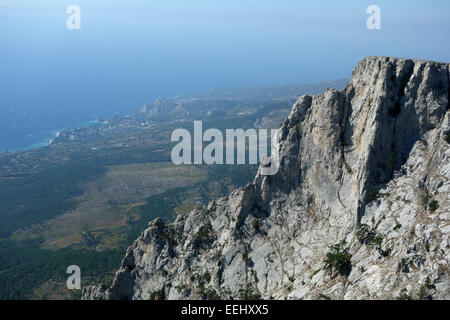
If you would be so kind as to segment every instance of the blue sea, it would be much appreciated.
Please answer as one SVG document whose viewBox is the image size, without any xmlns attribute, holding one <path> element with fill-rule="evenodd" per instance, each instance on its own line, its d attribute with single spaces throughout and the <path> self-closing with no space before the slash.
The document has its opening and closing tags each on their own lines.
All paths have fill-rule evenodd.
<svg viewBox="0 0 450 320">
<path fill-rule="evenodd" d="M 64 130 L 72 128 L 84 127 L 96 124 L 98 120 L 92 120 L 81 122 L 77 119 L 72 119 L 72 121 L 67 121 L 64 126 L 60 126 L 65 122 L 48 122 L 43 126 L 33 122 L 31 117 L 29 122 L 13 120 L 11 123 L 10 128 L 6 130 L 0 130 L 2 139 L 0 147 L 0 152 L 8 151 L 9 152 L 30 150 L 46 146 L 56 137 L 58 133 Z M 44 128 L 52 128 L 50 129 L 42 129 Z"/>
<path fill-rule="evenodd" d="M 57 133 L 66 129 L 72 128 L 89 126 L 97 123 L 97 118 L 100 117 L 106 119 L 115 115 L 124 115 L 130 113 L 125 109 L 124 114 L 119 113 L 106 110 L 102 113 L 93 113 L 93 111 L 102 111 L 101 108 L 73 108 L 69 108 L 58 111 L 58 109 L 42 107 L 38 105 L 34 106 L 17 106 L 10 105 L 0 108 L 0 152 L 9 151 L 20 151 L 33 149 L 48 145 L 51 140 L 56 137 Z"/>
<path fill-rule="evenodd" d="M 1 0 L 0 5 L 0 150 L 22 150 L 44 145 L 61 129 L 85 125 L 99 116 L 105 119 L 112 116 L 129 114 L 160 97 L 168 98 L 188 93 L 205 91 L 214 88 L 284 85 L 296 83 L 309 83 L 348 78 L 357 62 L 367 55 L 411 57 L 447 62 L 450 42 L 441 40 L 448 38 L 450 1 L 393 1 L 383 3 L 382 30 L 371 31 L 366 28 L 366 6 L 355 0 L 343 4 L 330 0 L 308 2 L 287 0 L 219 0 L 215 1 L 165 0 L 77 0 Z M 80 29 L 70 30 L 67 26 L 69 15 L 66 10 L 73 4 L 79 5 L 81 15 Z"/>
</svg>

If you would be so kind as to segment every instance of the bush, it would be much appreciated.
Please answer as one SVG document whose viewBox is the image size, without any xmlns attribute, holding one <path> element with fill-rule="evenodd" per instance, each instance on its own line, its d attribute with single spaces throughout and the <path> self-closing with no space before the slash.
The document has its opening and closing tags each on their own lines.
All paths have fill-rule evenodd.
<svg viewBox="0 0 450 320">
<path fill-rule="evenodd" d="M 375 232 L 373 232 L 367 224 L 359 224 L 356 232 L 356 236 L 358 240 L 361 244 L 369 244 L 372 242 L 376 235 Z"/>
<path fill-rule="evenodd" d="M 397 267 L 397 272 L 409 273 L 412 266 L 419 267 L 423 264 L 425 260 L 421 255 L 417 254 L 413 255 L 415 256 L 410 257 L 406 257 L 402 258 Z"/>
<path fill-rule="evenodd" d="M 337 275 L 346 276 L 346 277 L 350 275 L 352 266 L 351 265 L 351 259 L 352 255 L 349 253 L 349 249 L 346 245 L 345 239 L 343 241 L 331 246 L 329 252 L 327 252 L 324 262 L 325 264 L 324 269 L 330 271 L 332 277 L 335 277 Z M 336 272 L 336 274 L 333 273 Z"/>
<path fill-rule="evenodd" d="M 213 232 L 212 227 L 210 223 L 209 223 L 200 227 L 198 231 L 194 236 L 193 243 L 194 249 L 198 249 L 202 247 L 204 245 L 208 245 L 212 242 Z"/>
<path fill-rule="evenodd" d="M 390 253 L 390 249 L 386 250 L 382 250 L 381 246 L 383 241 L 382 237 L 377 235 L 375 231 L 374 231 L 366 224 L 360 224 L 357 229 L 356 234 L 357 239 L 358 239 L 361 244 L 365 244 L 377 249 L 381 256 L 388 256 Z"/>
<path fill-rule="evenodd" d="M 322 270 L 320 269 L 315 270 L 311 275 L 310 278 L 311 279 Z"/>
<path fill-rule="evenodd" d="M 421 300 L 430 300 L 428 290 L 425 285 L 422 285 L 419 289 L 417 293 L 418 298 Z"/>
<path fill-rule="evenodd" d="M 185 284 L 181 284 L 183 285 L 179 285 L 175 286 L 175 289 L 178 289 L 176 290 L 181 291 L 187 288 L 187 285 Z"/>
<path fill-rule="evenodd" d="M 408 273 L 409 271 L 409 262 L 407 258 L 402 258 L 400 262 L 398 264 L 397 268 L 397 272 L 401 272 L 400 271 L 404 273 Z"/>
<path fill-rule="evenodd" d="M 432 200 L 432 197 L 427 189 L 424 187 L 422 191 L 421 199 L 421 203 L 424 209 L 427 210 L 427 209 L 432 212 L 436 211 L 439 207 L 438 201 L 436 200 Z"/>
<path fill-rule="evenodd" d="M 429 204 L 429 206 L 428 207 L 431 212 L 432 212 L 436 211 L 439 207 L 438 201 L 436 200 L 432 200 Z"/>
<path fill-rule="evenodd" d="M 428 204 L 431 198 L 431 196 L 426 188 L 423 188 L 422 194 L 421 197 L 421 203 L 425 210 L 426 209 L 428 208 Z"/>
<path fill-rule="evenodd" d="M 398 300 L 412 300 L 412 297 L 407 293 L 406 289 L 402 289 L 401 292 L 401 294 L 395 299 Z"/>
<path fill-rule="evenodd" d="M 150 293 L 150 295 L 149 299 L 152 300 L 165 300 L 165 293 L 163 289 L 155 291 L 154 291 Z"/>
<path fill-rule="evenodd" d="M 381 245 L 383 241 L 383 238 L 380 236 L 376 236 L 370 244 L 371 246 L 377 248 L 380 252 L 381 248 Z"/>
<path fill-rule="evenodd" d="M 214 259 L 215 261 L 219 261 L 222 257 L 222 252 L 221 250 L 217 250 L 214 255 Z"/>
<path fill-rule="evenodd" d="M 206 224 L 206 225 L 201 226 L 198 232 L 196 233 L 195 237 L 202 240 L 207 240 L 209 237 L 212 230 L 212 228 L 210 224 Z"/>
<path fill-rule="evenodd" d="M 261 298 L 261 296 L 255 292 L 255 290 L 252 284 L 251 283 L 247 283 L 245 287 L 238 290 L 238 298 L 242 300 L 260 300 Z"/>
<path fill-rule="evenodd" d="M 429 277 L 427 277 L 425 282 L 426 283 L 421 286 L 420 287 L 417 294 L 419 299 L 422 300 L 432 300 L 432 294 L 428 291 L 432 289 L 433 289 L 433 285 L 432 285 Z"/>
<path fill-rule="evenodd" d="M 211 287 L 205 288 L 203 286 L 199 286 L 198 289 L 198 293 L 201 297 L 202 300 L 220 300 L 220 296 L 219 295 L 214 288 Z"/>
</svg>

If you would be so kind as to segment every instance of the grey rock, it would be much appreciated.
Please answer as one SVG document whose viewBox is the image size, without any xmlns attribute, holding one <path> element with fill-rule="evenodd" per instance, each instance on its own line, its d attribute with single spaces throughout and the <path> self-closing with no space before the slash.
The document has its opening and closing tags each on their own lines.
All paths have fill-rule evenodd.
<svg viewBox="0 0 450 320">
<path fill-rule="evenodd" d="M 84 289 L 83 299 L 146 299 L 158 297 L 171 299 L 242 298 L 246 296 L 282 299 L 316 299 L 322 294 L 334 299 L 393 299 L 404 289 L 415 299 L 427 279 L 432 285 L 426 288 L 435 299 L 449 299 L 449 207 L 450 148 L 444 137 L 450 130 L 449 96 L 450 66 L 446 63 L 382 57 L 366 57 L 356 67 L 345 90 L 327 90 L 322 94 L 300 97 L 281 127 L 280 156 L 280 169 L 275 176 L 257 175 L 253 183 L 209 204 L 207 209 L 194 211 L 180 217 L 172 224 L 166 225 L 160 220 L 154 220 L 128 250 L 111 287 L 105 290 L 94 287 Z M 324 260 L 331 245 L 346 240 L 352 269 L 334 276 L 324 269 Z M 356 234 L 360 223 L 367 224 L 377 237 L 376 243 L 362 244 Z M 437 201 L 438 207 L 431 211 L 429 201 Z M 428 194 L 428 205 L 423 205 L 424 194 Z"/>
</svg>

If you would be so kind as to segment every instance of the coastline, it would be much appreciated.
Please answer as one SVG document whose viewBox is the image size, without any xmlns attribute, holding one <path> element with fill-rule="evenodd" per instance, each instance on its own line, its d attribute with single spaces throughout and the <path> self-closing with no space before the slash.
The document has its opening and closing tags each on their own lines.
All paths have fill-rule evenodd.
<svg viewBox="0 0 450 320">
<path fill-rule="evenodd" d="M 38 137 L 34 143 L 29 144 L 21 146 L 16 148 L 5 150 L 0 150 L 0 154 L 4 154 L 29 151 L 51 145 L 54 139 L 60 135 L 63 132 L 70 129 L 88 127 L 94 125 L 99 122 L 95 120 L 90 120 L 81 123 L 77 125 L 60 129 L 48 130 L 49 131 L 40 132 L 30 135 Z"/>
</svg>

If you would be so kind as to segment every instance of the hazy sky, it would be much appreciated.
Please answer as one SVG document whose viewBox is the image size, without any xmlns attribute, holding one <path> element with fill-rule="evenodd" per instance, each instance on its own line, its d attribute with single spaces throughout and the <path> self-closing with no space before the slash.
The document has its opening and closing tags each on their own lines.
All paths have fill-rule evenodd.
<svg viewBox="0 0 450 320">
<path fill-rule="evenodd" d="M 45 115 L 74 115 L 78 110 L 82 119 L 86 113 L 101 114 L 118 111 L 126 113 L 151 101 L 157 96 L 172 97 L 179 94 L 201 91 L 212 88 L 306 83 L 347 78 L 358 61 L 366 55 L 381 55 L 419 58 L 449 62 L 450 53 L 450 0 L 421 1 L 407 0 L 365 1 L 361 0 L 329 1 L 323 0 L 305 1 L 295 0 L 126 0 L 81 0 L 77 1 L 51 0 L 0 0 L 0 126 L 6 125 L 1 118 L 7 118 L 4 112 L 13 108 L 14 112 L 37 108 L 45 123 Z M 366 9 L 371 3 L 381 7 L 381 30 L 368 30 L 366 26 Z M 66 29 L 66 9 L 71 3 L 81 7 L 81 30 Z"/>
</svg>

